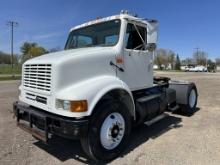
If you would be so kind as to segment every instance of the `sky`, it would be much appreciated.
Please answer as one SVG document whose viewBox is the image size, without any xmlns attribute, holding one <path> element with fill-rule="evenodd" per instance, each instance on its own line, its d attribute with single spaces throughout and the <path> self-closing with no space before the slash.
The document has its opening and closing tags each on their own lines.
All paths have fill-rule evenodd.
<svg viewBox="0 0 220 165">
<path fill-rule="evenodd" d="M 132 13 L 137 13 L 139 17 L 146 18 L 153 18 L 159 20 L 159 29 L 158 48 L 168 48 L 179 54 L 182 59 L 190 57 L 197 47 L 208 53 L 209 58 L 214 59 L 220 56 L 220 0 L 0 0 L 0 51 L 10 53 L 10 28 L 6 25 L 8 21 L 12 20 L 18 22 L 19 26 L 15 28 L 14 35 L 14 52 L 18 54 L 20 53 L 20 46 L 26 41 L 31 42 L 35 42 L 48 49 L 55 48 L 63 49 L 69 32 L 70 28 L 77 25 L 94 19 L 99 16 L 104 17 L 119 14 L 122 9 L 126 9 Z"/>
</svg>

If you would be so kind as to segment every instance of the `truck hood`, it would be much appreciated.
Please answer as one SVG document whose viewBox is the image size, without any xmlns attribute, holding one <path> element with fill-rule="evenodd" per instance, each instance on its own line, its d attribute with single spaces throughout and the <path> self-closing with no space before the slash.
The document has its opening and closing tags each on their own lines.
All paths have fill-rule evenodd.
<svg viewBox="0 0 220 165">
<path fill-rule="evenodd" d="M 74 58 L 86 58 L 84 57 L 98 52 L 99 53 L 108 53 L 113 51 L 113 48 L 105 47 L 93 47 L 91 48 L 82 48 L 67 50 L 65 50 L 53 53 L 46 54 L 38 57 L 33 58 L 25 62 L 25 64 L 42 64 L 46 63 L 51 64 L 62 63 L 60 62 L 71 60 Z"/>
<path fill-rule="evenodd" d="M 105 75 L 110 76 L 115 76 L 116 72 L 114 67 L 110 65 L 110 61 L 114 61 L 117 53 L 116 49 L 113 47 L 95 47 L 91 48 L 82 48 L 62 51 L 48 54 L 37 57 L 27 61 L 23 66 L 23 69 L 27 64 L 32 65 L 43 65 L 36 67 L 41 67 L 48 64 L 52 66 L 51 77 L 51 81 L 52 87 L 51 91 L 57 91 L 53 93 L 56 93 L 60 90 L 76 84 L 84 82 L 92 78 L 101 76 Z M 35 67 L 37 66 L 32 66 Z"/>
</svg>

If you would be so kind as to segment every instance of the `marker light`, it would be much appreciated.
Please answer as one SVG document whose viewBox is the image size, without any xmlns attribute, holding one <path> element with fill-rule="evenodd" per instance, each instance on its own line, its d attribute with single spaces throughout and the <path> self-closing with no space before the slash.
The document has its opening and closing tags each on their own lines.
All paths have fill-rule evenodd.
<svg viewBox="0 0 220 165">
<path fill-rule="evenodd" d="M 116 63 L 121 64 L 123 64 L 123 57 L 121 56 L 116 56 Z"/>
<path fill-rule="evenodd" d="M 71 101 L 71 105 L 70 110 L 72 112 L 86 112 L 87 110 L 88 104 L 87 106 L 87 101 L 85 100 L 81 100 L 79 101 Z"/>
</svg>

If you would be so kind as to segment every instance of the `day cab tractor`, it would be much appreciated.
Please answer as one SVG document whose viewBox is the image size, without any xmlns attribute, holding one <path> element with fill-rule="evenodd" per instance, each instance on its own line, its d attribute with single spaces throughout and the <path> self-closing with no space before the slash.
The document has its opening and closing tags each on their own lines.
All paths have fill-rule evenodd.
<svg viewBox="0 0 220 165">
<path fill-rule="evenodd" d="M 196 111 L 197 99 L 197 89 L 195 84 L 191 82 L 172 80 L 166 77 L 153 77 L 153 58 L 157 43 L 157 37 L 158 21 L 151 19 L 142 19 L 123 11 L 118 15 L 112 16 L 105 18 L 100 18 L 75 27 L 71 29 L 65 46 L 65 50 L 40 56 L 29 60 L 24 63 L 22 69 L 22 80 L 19 90 L 20 90 L 19 101 L 15 102 L 13 107 L 15 115 L 17 119 L 17 126 L 28 132 L 41 141 L 48 143 L 54 135 L 72 139 L 80 139 L 82 147 L 88 157 L 96 161 L 109 161 L 117 157 L 125 148 L 128 144 L 129 140 L 129 136 L 133 127 L 137 128 L 140 124 L 153 121 L 166 111 L 171 111 L 180 110 L 183 114 L 189 115 Z"/>
</svg>

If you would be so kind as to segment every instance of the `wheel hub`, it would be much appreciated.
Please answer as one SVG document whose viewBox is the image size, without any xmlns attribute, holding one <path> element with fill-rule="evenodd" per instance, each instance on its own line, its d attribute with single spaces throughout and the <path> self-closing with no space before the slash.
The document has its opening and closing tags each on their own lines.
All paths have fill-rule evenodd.
<svg viewBox="0 0 220 165">
<path fill-rule="evenodd" d="M 189 104 L 192 109 L 195 105 L 196 103 L 196 93 L 194 89 L 192 89 L 189 96 Z"/>
<path fill-rule="evenodd" d="M 115 112 L 106 117 L 106 118 L 103 123 L 101 127 L 100 136 L 100 140 L 103 147 L 109 150 L 112 149 L 116 148 L 120 143 L 124 135 L 125 127 L 125 123 L 124 119 L 120 113 Z"/>
<path fill-rule="evenodd" d="M 116 138 L 118 136 L 119 132 L 119 126 L 118 125 L 114 125 L 111 131 L 111 134 L 112 138 Z"/>
</svg>

